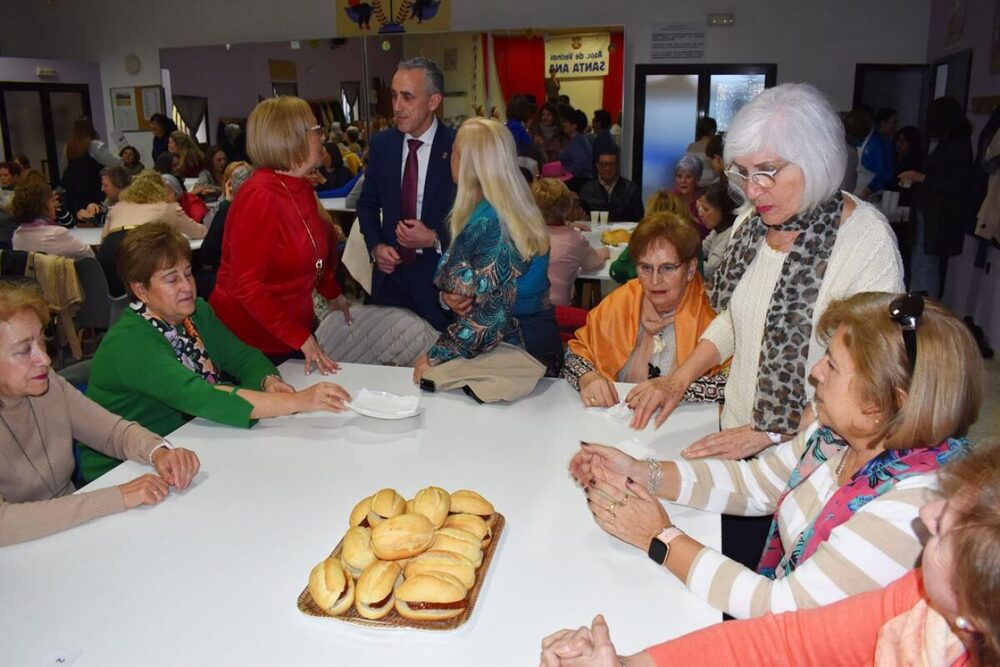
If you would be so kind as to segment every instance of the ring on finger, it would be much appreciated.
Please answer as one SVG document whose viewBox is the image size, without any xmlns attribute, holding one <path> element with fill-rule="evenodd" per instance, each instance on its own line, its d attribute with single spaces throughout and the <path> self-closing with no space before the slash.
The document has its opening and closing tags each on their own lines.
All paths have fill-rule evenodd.
<svg viewBox="0 0 1000 667">
<path fill-rule="evenodd" d="M 618 502 L 611 502 L 608 507 L 608 511 L 613 515 L 614 515 L 616 507 L 618 506 Z"/>
<path fill-rule="evenodd" d="M 618 505 L 624 507 L 627 503 L 629 496 L 627 492 L 626 492 L 622 500 L 618 502 Z"/>
<path fill-rule="evenodd" d="M 613 512 L 608 523 L 613 526 L 615 522 L 616 517 Z"/>
</svg>

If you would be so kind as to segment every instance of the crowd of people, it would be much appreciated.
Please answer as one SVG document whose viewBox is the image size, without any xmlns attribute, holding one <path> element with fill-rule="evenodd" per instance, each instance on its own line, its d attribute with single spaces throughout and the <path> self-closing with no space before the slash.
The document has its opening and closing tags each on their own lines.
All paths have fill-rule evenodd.
<svg viewBox="0 0 1000 667">
<path fill-rule="evenodd" d="M 59 193 L 38 172 L 12 162 L 0 164 L 0 187 L 12 188 L 13 250 L 96 258 L 130 306 L 101 339 L 84 395 L 51 371 L 44 333 L 50 311 L 36 288 L 24 283 L 0 285 L 0 451 L 9 465 L 0 470 L 0 545 L 28 541 L 116 511 L 159 502 L 199 474 L 197 454 L 168 444 L 169 435 L 195 415 L 236 428 L 295 412 L 345 410 L 349 394 L 325 379 L 299 391 L 280 377 L 279 365 L 294 357 L 325 378 L 356 357 L 338 343 L 349 330 L 352 345 L 379 359 L 372 323 L 392 319 L 418 330 L 417 345 L 392 361 L 413 368 L 414 383 L 436 366 L 492 354 L 503 344 L 524 349 L 552 377 L 569 383 L 585 408 L 627 406 L 633 429 L 659 428 L 683 401 L 721 402 L 721 431 L 689 444 L 679 460 L 639 460 L 612 446 L 585 442 L 567 464 L 600 528 L 645 553 L 710 605 L 739 619 L 621 657 L 602 616 L 589 627 L 557 632 L 542 640 L 542 665 L 746 664 L 853 661 L 892 665 L 921 650 L 937 665 L 995 664 L 999 658 L 1000 448 L 965 438 L 980 409 L 984 369 L 979 351 L 965 324 L 933 297 L 904 290 L 904 265 L 895 233 L 871 199 L 880 191 L 909 181 L 918 232 L 912 257 L 938 255 L 956 205 L 952 186 L 970 148 L 963 116 L 946 97 L 928 108 L 928 132 L 937 142 L 925 159 L 916 130 L 896 127 L 892 110 L 840 117 L 821 93 L 805 83 L 765 89 L 735 114 L 723 138 L 711 118 L 699 119 L 695 140 L 676 162 L 674 178 L 643 203 L 640 186 L 620 175 L 619 132 L 604 109 L 588 117 L 559 96 L 557 79 L 540 109 L 528 95 L 511 98 L 505 123 L 475 116 L 453 129 L 437 119 L 444 93 L 443 72 L 429 59 L 401 61 L 392 80 L 393 125 L 368 137 L 357 127 L 323 129 L 308 102 L 291 96 L 262 100 L 248 116 L 245 141 L 248 161 L 229 161 L 223 148 L 204 149 L 163 115 L 153 116 L 155 169 L 146 169 L 132 146 L 112 154 L 86 118 L 75 124 Z M 611 260 L 609 251 L 593 249 L 574 225 L 592 211 L 638 223 L 610 273 L 620 283 L 561 340 L 558 310 L 570 307 L 575 275 Z M 316 192 L 354 190 L 358 229 L 371 262 L 371 294 L 364 306 L 349 302 L 336 276 L 344 234 L 323 209 Z M 766 533 L 744 539 L 750 561 L 708 548 L 676 527 L 661 500 L 729 515 L 763 518 Z M 75 483 L 88 483 L 128 458 L 156 470 L 118 487 L 74 495 Z M 96 252 L 71 237 L 67 225 L 100 225 L 102 241 Z M 205 239 L 199 262 L 190 248 L 194 239 Z M 855 188 L 842 187 L 853 168 Z M 635 385 L 621 396 L 617 382 Z"/>
</svg>

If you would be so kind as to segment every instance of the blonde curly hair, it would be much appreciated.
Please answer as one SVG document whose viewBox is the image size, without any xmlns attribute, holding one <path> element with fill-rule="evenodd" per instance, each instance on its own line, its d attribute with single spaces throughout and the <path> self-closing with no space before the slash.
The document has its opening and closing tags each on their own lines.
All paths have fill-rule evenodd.
<svg viewBox="0 0 1000 667">
<path fill-rule="evenodd" d="M 119 201 L 141 204 L 170 202 L 166 188 L 159 173 L 154 170 L 148 169 L 141 172 L 133 178 L 131 184 L 120 193 Z"/>
<path fill-rule="evenodd" d="M 539 178 L 531 186 L 532 194 L 547 224 L 563 224 L 574 207 L 574 199 L 568 187 L 561 180 L 550 178 Z"/>
</svg>

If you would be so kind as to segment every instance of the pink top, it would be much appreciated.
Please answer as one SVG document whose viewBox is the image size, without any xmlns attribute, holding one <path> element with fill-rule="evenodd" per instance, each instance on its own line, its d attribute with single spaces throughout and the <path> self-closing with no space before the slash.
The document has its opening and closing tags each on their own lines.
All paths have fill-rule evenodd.
<svg viewBox="0 0 1000 667">
<path fill-rule="evenodd" d="M 925 597 L 920 569 L 911 571 L 887 587 L 850 597 L 828 606 L 717 624 L 674 640 L 646 649 L 658 667 L 699 664 L 791 666 L 805 664 L 874 665 L 879 632 L 886 623 L 911 609 Z M 952 666 L 968 665 L 968 656 L 964 653 Z"/>
<path fill-rule="evenodd" d="M 12 249 L 31 252 L 43 252 L 50 255 L 57 255 L 77 259 L 88 257 L 94 257 L 94 252 L 89 246 L 78 240 L 66 229 L 58 225 L 50 224 L 44 220 L 37 220 L 32 222 L 21 224 L 15 231 L 12 238 Z"/>
<path fill-rule="evenodd" d="M 547 226 L 550 240 L 550 254 L 548 270 L 548 276 L 550 283 L 550 300 L 553 305 L 570 305 L 572 288 L 579 269 L 586 271 L 594 270 L 602 266 L 606 258 L 597 249 L 593 248 L 582 234 L 576 229 L 566 226 Z"/>
</svg>

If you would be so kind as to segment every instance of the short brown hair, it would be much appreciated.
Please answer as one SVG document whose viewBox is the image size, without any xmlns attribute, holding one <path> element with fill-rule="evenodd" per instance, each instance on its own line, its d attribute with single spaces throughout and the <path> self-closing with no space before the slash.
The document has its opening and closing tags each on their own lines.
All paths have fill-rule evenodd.
<svg viewBox="0 0 1000 667">
<path fill-rule="evenodd" d="M 541 212 L 546 223 L 563 223 L 574 207 L 574 199 L 568 187 L 561 180 L 550 178 L 539 178 L 532 183 L 531 188 L 532 194 Z"/>
<path fill-rule="evenodd" d="M 284 96 L 261 101 L 252 111 L 247 122 L 247 150 L 255 166 L 279 170 L 287 170 L 303 163 L 309 158 L 309 142 L 308 131 L 315 123 L 315 117 L 308 103 L 300 98 L 291 96 Z"/>
<path fill-rule="evenodd" d="M 49 309 L 39 289 L 33 284 L 26 282 L 18 282 L 3 280 L 0 284 L 0 321 L 6 322 L 21 312 L 27 310 L 35 313 L 44 327 L 49 323 Z"/>
<path fill-rule="evenodd" d="M 44 216 L 47 212 L 48 203 L 52 193 L 52 189 L 44 180 L 30 177 L 21 177 L 15 187 L 13 199 L 10 206 L 11 213 L 19 223 L 28 222 Z"/>
<path fill-rule="evenodd" d="M 973 664 L 984 665 L 1000 664 L 1000 619 L 996 612 L 996 604 L 1000 597 L 1000 443 L 978 443 L 967 456 L 959 458 L 942 467 L 939 473 L 939 482 L 944 495 L 954 501 L 953 506 L 960 514 L 950 531 L 952 542 L 952 583 L 957 597 L 960 614 L 966 617 L 975 629 L 979 640 L 978 651 L 973 650 Z"/>
<path fill-rule="evenodd" d="M 859 382 L 856 386 L 859 397 L 873 406 L 881 421 L 877 437 L 883 440 L 887 450 L 935 446 L 947 438 L 964 436 L 977 417 L 982 398 L 984 369 L 979 350 L 966 325 L 940 303 L 924 297 L 924 311 L 917 328 L 917 351 L 915 369 L 911 372 L 900 326 L 889 317 L 889 306 L 898 294 L 869 292 L 856 294 L 848 298 L 831 303 L 818 321 L 817 338 L 827 345 L 839 326 L 845 326 L 844 341 L 858 374 Z"/>
<path fill-rule="evenodd" d="M 139 283 L 148 287 L 155 272 L 174 265 L 182 259 L 191 260 L 191 250 L 189 241 L 177 230 L 164 222 L 150 222 L 127 231 L 117 251 L 116 258 L 117 270 L 122 282 L 134 299 L 136 295 L 131 290 L 131 283 Z"/>
<path fill-rule="evenodd" d="M 652 247 L 664 241 L 674 246 L 682 262 L 687 262 L 696 257 L 701 247 L 700 233 L 690 220 L 668 211 L 656 211 L 645 215 L 633 231 L 628 244 L 629 257 L 636 263 Z"/>
<path fill-rule="evenodd" d="M 154 170 L 146 169 L 134 177 L 129 185 L 119 194 L 119 201 L 139 204 L 170 202 L 167 191 L 160 174 Z"/>
</svg>

